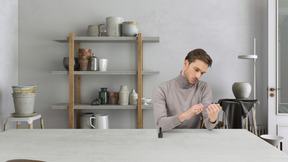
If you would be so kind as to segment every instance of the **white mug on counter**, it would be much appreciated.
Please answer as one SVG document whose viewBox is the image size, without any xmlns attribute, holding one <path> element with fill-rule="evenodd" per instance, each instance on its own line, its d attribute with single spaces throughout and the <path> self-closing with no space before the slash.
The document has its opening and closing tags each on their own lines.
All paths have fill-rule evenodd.
<svg viewBox="0 0 288 162">
<path fill-rule="evenodd" d="M 108 61 L 108 59 L 99 59 L 99 71 L 107 71 Z"/>
<path fill-rule="evenodd" d="M 90 117 L 90 126 L 95 129 L 109 129 L 109 120 L 108 116 L 109 117 L 108 115 L 100 114 L 95 114 L 94 116 Z M 94 120 L 94 121 L 91 120 L 95 119 Z"/>
</svg>

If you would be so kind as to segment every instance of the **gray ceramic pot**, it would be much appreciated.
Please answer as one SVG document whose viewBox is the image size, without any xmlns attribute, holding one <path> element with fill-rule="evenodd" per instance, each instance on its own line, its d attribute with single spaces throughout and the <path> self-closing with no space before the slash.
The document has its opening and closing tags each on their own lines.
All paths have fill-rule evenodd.
<svg viewBox="0 0 288 162">
<path fill-rule="evenodd" d="M 246 82 L 235 82 L 232 86 L 232 90 L 234 95 L 236 99 L 245 99 L 249 98 L 249 96 L 251 92 L 251 87 L 250 83 Z"/>
<path fill-rule="evenodd" d="M 63 60 L 63 65 L 66 70 L 69 71 L 69 57 L 64 57 Z M 77 57 L 74 57 L 74 69 L 75 71 L 79 70 L 80 65 Z"/>
</svg>

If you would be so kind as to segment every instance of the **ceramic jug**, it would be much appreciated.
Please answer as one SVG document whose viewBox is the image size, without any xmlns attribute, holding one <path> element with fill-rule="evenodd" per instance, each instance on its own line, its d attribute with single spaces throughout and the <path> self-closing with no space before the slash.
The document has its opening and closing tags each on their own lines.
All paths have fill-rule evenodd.
<svg viewBox="0 0 288 162">
<path fill-rule="evenodd" d="M 95 116 L 90 117 L 90 126 L 95 129 L 109 129 L 109 120 L 108 115 L 98 114 L 93 115 Z M 92 121 L 93 120 L 95 121 Z"/>
</svg>

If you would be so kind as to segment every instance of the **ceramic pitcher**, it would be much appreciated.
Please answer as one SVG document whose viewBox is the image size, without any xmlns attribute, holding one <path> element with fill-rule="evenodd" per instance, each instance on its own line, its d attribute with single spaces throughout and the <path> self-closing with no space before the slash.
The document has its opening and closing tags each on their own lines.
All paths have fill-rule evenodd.
<svg viewBox="0 0 288 162">
<path fill-rule="evenodd" d="M 109 129 L 109 120 L 108 115 L 100 114 L 95 114 L 94 116 L 90 117 L 90 126 L 95 129 Z"/>
</svg>

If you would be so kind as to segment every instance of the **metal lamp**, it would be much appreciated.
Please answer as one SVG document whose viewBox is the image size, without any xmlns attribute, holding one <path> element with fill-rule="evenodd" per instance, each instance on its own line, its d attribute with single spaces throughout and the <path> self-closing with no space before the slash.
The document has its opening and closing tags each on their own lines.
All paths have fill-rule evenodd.
<svg viewBox="0 0 288 162">
<path fill-rule="evenodd" d="M 238 59 L 253 59 L 254 67 L 253 72 L 254 70 L 254 75 L 253 82 L 254 80 L 253 86 L 254 98 L 256 101 L 256 60 L 258 57 L 256 54 L 256 38 L 254 38 L 254 54 L 252 55 L 240 55 L 239 54 Z"/>
</svg>

